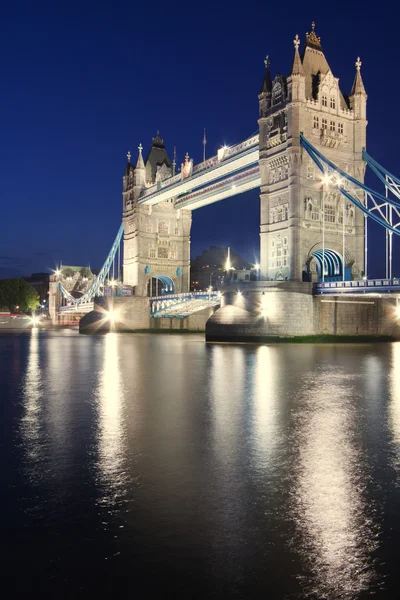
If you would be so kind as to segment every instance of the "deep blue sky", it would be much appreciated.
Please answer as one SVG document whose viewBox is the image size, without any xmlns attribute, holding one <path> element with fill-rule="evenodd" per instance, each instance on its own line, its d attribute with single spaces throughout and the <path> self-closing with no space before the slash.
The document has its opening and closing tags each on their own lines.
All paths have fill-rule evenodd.
<svg viewBox="0 0 400 600">
<path fill-rule="evenodd" d="M 398 142 L 400 138 L 398 14 L 394 14 L 388 2 L 380 2 L 372 13 L 365 2 L 347 3 L 343 13 L 337 4 L 318 2 L 287 2 L 283 5 L 252 0 L 235 3 L 231 0 L 192 2 L 97 2 L 3 2 L 0 9 L 0 178 L 0 276 L 23 274 L 54 267 L 57 263 L 101 266 L 121 220 L 121 181 L 129 149 L 136 160 L 137 144 L 143 143 L 146 153 L 157 128 L 164 139 L 171 157 L 176 144 L 179 164 L 187 150 L 197 163 L 201 159 L 203 127 L 207 127 L 207 155 L 214 154 L 220 145 L 238 142 L 257 131 L 258 104 L 257 97 L 263 75 L 265 54 L 270 54 L 272 71 L 288 73 L 291 64 L 294 34 L 298 33 L 302 43 L 313 19 L 334 75 L 340 78 L 342 91 L 349 91 L 353 80 L 355 59 L 361 55 L 363 79 L 368 93 L 368 149 L 374 157 L 399 175 Z M 192 256 L 211 244 L 230 245 L 250 260 L 259 253 L 259 199 L 256 191 L 193 212 Z M 377 251 L 383 250 L 382 234 L 372 238 Z M 375 268 L 372 274 L 384 275 Z"/>
</svg>

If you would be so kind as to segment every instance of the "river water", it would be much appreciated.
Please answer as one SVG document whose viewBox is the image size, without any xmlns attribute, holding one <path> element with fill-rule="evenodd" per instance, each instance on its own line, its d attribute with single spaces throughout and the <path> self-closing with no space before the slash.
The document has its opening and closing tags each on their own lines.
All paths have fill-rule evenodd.
<svg viewBox="0 0 400 600">
<path fill-rule="evenodd" d="M 397 598 L 400 587 L 400 343 L 349 345 L 206 345 L 202 335 L 128 335 L 79 336 L 76 331 L 32 332 L 0 335 L 1 452 L 2 458 L 2 581 L 10 584 L 13 598 L 35 593 L 42 598 L 116 598 L 120 597 L 151 598 L 313 598 L 320 599 Z"/>
</svg>

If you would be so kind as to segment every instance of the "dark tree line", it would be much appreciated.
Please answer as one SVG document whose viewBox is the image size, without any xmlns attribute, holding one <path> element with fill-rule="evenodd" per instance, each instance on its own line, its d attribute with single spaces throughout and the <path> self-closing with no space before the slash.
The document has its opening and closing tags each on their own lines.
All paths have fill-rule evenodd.
<svg viewBox="0 0 400 600">
<path fill-rule="evenodd" d="M 15 278 L 11 279 L 0 280 L 0 308 L 7 308 L 12 312 L 18 308 L 22 311 L 34 310 L 40 305 L 40 299 L 39 295 L 32 286 L 30 286 L 23 278 Z"/>
</svg>

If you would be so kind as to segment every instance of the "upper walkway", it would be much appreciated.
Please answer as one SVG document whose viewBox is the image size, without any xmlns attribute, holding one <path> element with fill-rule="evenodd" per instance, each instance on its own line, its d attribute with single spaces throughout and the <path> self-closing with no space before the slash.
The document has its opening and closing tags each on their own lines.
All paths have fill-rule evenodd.
<svg viewBox="0 0 400 600">
<path fill-rule="evenodd" d="M 186 178 L 183 172 L 159 182 L 143 191 L 137 204 L 155 205 L 173 199 L 177 200 L 175 205 L 177 209 L 186 207 L 193 210 L 206 205 L 260 186 L 261 182 L 258 163 L 259 159 L 259 135 L 257 134 L 242 142 L 233 146 L 221 148 L 216 155 L 193 167 L 191 172 Z"/>
</svg>

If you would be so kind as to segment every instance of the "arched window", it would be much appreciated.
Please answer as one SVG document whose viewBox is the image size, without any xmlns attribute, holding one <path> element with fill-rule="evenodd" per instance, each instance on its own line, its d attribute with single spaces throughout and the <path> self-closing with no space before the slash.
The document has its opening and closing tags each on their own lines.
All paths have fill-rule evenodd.
<svg viewBox="0 0 400 600">
<path fill-rule="evenodd" d="M 325 222 L 334 223 L 335 221 L 335 208 L 331 205 L 325 205 L 324 212 L 324 218 Z"/>
<path fill-rule="evenodd" d="M 348 213 L 348 225 L 352 227 L 354 224 L 354 209 L 352 208 L 351 207 Z"/>
<path fill-rule="evenodd" d="M 168 221 L 159 221 L 158 226 L 158 233 L 167 234 L 169 230 Z"/>
<path fill-rule="evenodd" d="M 282 100 L 282 87 L 280 83 L 276 83 L 273 89 L 273 103 L 274 105 L 280 103 Z"/>
<path fill-rule="evenodd" d="M 320 221 L 320 211 L 319 206 L 318 206 L 315 204 L 313 204 L 311 208 L 311 220 L 316 221 Z"/>
<path fill-rule="evenodd" d="M 323 107 L 327 107 L 328 103 L 327 105 L 327 97 L 328 96 L 324 95 L 322 97 L 322 105 Z"/>
</svg>

